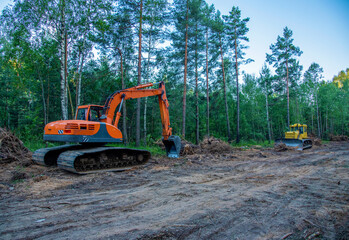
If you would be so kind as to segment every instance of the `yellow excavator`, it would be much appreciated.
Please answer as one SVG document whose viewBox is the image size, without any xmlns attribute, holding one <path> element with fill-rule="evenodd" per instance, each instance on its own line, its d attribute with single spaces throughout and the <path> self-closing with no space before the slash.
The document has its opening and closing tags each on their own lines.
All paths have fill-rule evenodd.
<svg viewBox="0 0 349 240">
<path fill-rule="evenodd" d="M 278 144 L 283 143 L 287 146 L 292 147 L 297 147 L 297 150 L 302 150 L 313 147 L 312 146 L 312 140 L 308 138 L 307 133 L 307 125 L 303 124 L 295 123 L 297 124 L 290 125 L 290 131 L 285 132 L 285 137 L 281 139 L 277 139 L 274 144 Z"/>
</svg>

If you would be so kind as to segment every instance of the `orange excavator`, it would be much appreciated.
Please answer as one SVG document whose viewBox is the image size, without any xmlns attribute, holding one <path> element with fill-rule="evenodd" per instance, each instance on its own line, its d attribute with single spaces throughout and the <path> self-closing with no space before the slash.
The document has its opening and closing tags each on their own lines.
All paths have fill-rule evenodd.
<svg viewBox="0 0 349 240">
<path fill-rule="evenodd" d="M 49 123 L 45 126 L 44 133 L 44 140 L 52 142 L 66 142 L 79 143 L 74 145 L 64 145 L 55 147 L 39 149 L 33 153 L 33 160 L 38 164 L 51 166 L 56 165 L 60 168 L 76 173 L 83 174 L 104 171 L 125 170 L 145 163 L 150 159 L 151 155 L 149 151 L 143 150 L 104 146 L 108 143 L 119 143 L 123 141 L 123 137 L 121 132 L 118 128 L 118 124 L 120 119 L 122 106 L 126 100 L 146 97 L 151 96 L 158 96 L 162 126 L 162 140 L 165 146 L 167 157 L 178 158 L 181 145 L 180 137 L 172 135 L 172 129 L 170 126 L 169 111 L 168 109 L 169 105 L 164 82 L 158 83 L 149 83 L 122 90 L 117 91 L 110 95 L 107 99 L 104 106 L 94 105 L 87 105 L 79 106 L 74 120 L 62 120 Z M 158 89 L 144 89 L 158 84 Z"/>
</svg>

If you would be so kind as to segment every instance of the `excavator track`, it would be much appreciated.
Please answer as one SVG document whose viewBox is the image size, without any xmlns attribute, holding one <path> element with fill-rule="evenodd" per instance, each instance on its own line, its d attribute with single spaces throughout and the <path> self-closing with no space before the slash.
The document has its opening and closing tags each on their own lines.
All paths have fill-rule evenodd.
<svg viewBox="0 0 349 240">
<path fill-rule="evenodd" d="M 126 170 L 136 166 L 143 165 L 149 160 L 151 156 L 150 152 L 143 150 L 138 150 L 125 148 L 109 147 L 99 147 L 95 148 L 67 151 L 60 154 L 57 160 L 57 164 L 59 168 L 72 172 L 80 174 L 84 174 L 100 172 L 107 171 L 117 171 Z"/>
<path fill-rule="evenodd" d="M 312 148 L 312 140 L 310 139 L 304 139 L 302 140 L 303 146 L 303 150 L 308 148 Z"/>
<path fill-rule="evenodd" d="M 73 150 L 81 149 L 86 147 L 82 145 L 61 145 L 63 146 L 59 146 L 47 148 L 38 149 L 38 150 L 34 152 L 32 158 L 34 162 L 40 165 L 53 166 L 57 165 L 57 159 L 60 154 L 66 151 Z"/>
</svg>

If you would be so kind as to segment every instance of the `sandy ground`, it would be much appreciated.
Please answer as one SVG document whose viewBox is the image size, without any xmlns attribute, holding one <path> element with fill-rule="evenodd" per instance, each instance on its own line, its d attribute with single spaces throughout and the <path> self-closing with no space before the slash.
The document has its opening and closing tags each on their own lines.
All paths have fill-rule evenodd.
<svg viewBox="0 0 349 240">
<path fill-rule="evenodd" d="M 220 154 L 203 154 L 186 156 L 176 160 L 165 158 L 153 158 L 147 165 L 123 172 L 109 172 L 80 176 L 57 169 L 33 165 L 26 168 L 20 168 L 14 163 L 0 166 L 0 239 L 289 239 L 349 239 L 349 142 L 339 142 L 325 145 L 300 152 L 296 151 L 275 152 L 271 149 L 256 149 Z M 14 171 L 25 173 L 26 180 L 13 180 Z"/>
</svg>

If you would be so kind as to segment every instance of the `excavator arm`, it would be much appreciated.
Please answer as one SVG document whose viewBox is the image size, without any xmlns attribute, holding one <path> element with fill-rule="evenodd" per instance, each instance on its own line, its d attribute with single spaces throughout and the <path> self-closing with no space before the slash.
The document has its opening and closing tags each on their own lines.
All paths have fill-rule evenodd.
<svg viewBox="0 0 349 240">
<path fill-rule="evenodd" d="M 106 101 L 104 108 L 104 115 L 99 119 L 103 122 L 114 125 L 117 128 L 121 115 L 121 111 L 124 101 L 131 99 L 142 98 L 152 96 L 158 96 L 159 106 L 161 118 L 162 126 L 162 130 L 163 142 L 165 146 L 166 150 L 168 156 L 178 158 L 181 147 L 181 141 L 179 137 L 172 135 L 172 128 L 170 127 L 169 106 L 168 100 L 166 95 L 166 91 L 164 82 L 160 82 L 158 83 L 149 83 L 140 85 L 130 88 L 118 91 L 110 95 Z M 159 84 L 159 89 L 143 89 L 145 88 L 155 86 L 153 85 Z M 117 108 L 119 110 L 116 112 Z"/>
<path fill-rule="evenodd" d="M 140 85 L 130 88 L 118 91 L 110 95 L 107 100 L 104 107 L 104 115 L 100 118 L 102 122 L 107 122 L 105 123 L 111 124 L 117 127 L 121 116 L 121 109 L 123 104 L 125 100 L 131 99 L 142 98 L 152 96 L 158 96 L 160 112 L 161 116 L 162 128 L 162 134 L 165 141 L 172 135 L 172 129 L 170 126 L 169 109 L 168 111 L 169 104 L 167 99 L 165 86 L 164 82 L 159 82 L 159 89 L 143 89 L 149 87 L 153 86 L 157 83 L 149 83 Z M 116 112 L 117 108 L 119 110 Z"/>
</svg>

